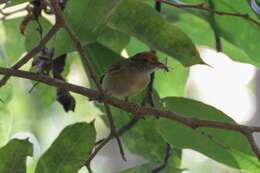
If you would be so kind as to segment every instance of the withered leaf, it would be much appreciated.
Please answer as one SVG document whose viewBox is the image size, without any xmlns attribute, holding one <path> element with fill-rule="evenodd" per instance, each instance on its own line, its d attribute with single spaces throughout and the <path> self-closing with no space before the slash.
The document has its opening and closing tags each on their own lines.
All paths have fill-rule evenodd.
<svg viewBox="0 0 260 173">
<path fill-rule="evenodd" d="M 52 56 L 53 58 L 54 53 L 54 49 L 49 50 L 48 48 L 44 48 L 39 56 L 34 59 L 32 63 L 32 66 L 37 66 L 37 72 L 40 73 L 47 75 L 48 75 L 51 69 L 52 69 L 53 63 Z"/>
<path fill-rule="evenodd" d="M 67 90 L 61 88 L 57 88 L 56 91 L 56 99 L 63 107 L 66 112 L 70 111 L 68 110 L 74 111 L 75 107 L 75 102 L 76 104 L 75 100 Z"/>
<path fill-rule="evenodd" d="M 70 111 L 68 110 L 74 111 L 75 107 L 76 100 L 75 102 L 75 100 L 67 90 L 61 88 L 57 88 L 56 91 L 56 99 L 63 107 L 66 112 Z M 54 78 L 59 79 L 65 81 L 62 76 L 61 73 L 63 72 L 65 64 L 67 54 L 62 54 L 62 55 L 56 58 L 55 59 L 53 62 L 53 74 Z"/>
</svg>

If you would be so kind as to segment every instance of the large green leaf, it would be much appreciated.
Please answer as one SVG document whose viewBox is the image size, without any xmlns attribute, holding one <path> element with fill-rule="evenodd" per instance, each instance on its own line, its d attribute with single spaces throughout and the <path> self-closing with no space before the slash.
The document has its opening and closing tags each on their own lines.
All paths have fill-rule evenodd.
<svg viewBox="0 0 260 173">
<path fill-rule="evenodd" d="M 113 30 L 108 27 L 107 26 L 98 38 L 97 41 L 103 45 L 118 53 L 119 53 L 126 47 L 130 40 L 130 38 L 127 34 Z"/>
<path fill-rule="evenodd" d="M 65 16 L 66 20 L 81 42 L 84 45 L 97 39 L 98 36 L 102 30 L 102 26 L 106 23 L 108 19 L 114 12 L 120 4 L 122 0 L 113 0 L 109 1 L 105 0 L 81 0 L 79 1 L 69 1 L 65 10 Z M 66 31 L 63 29 L 58 32 L 57 37 L 57 43 L 56 50 L 55 54 L 58 55 L 69 52 L 75 50 L 75 47 L 73 42 L 70 38 Z"/>
<path fill-rule="evenodd" d="M 155 78 L 154 87 L 161 97 L 172 96 L 184 96 L 184 91 L 188 77 L 189 73 L 189 69 L 184 67 L 184 66 L 174 59 L 172 58 L 167 58 L 167 65 L 171 71 L 167 72 L 160 70 L 156 71 L 155 76 Z M 136 38 L 132 37 L 130 42 L 127 48 L 127 52 L 132 56 L 135 54 L 140 52 L 149 50 L 149 48 L 143 43 L 137 40 Z M 164 63 L 166 55 L 160 52 L 157 52 L 160 61 Z"/>
<path fill-rule="evenodd" d="M 109 26 L 120 31 L 125 32 L 135 37 L 144 42 L 152 48 L 159 50 L 175 58 L 181 62 L 185 66 L 203 63 L 194 45 L 188 36 L 177 27 L 169 24 L 150 6 L 138 1 L 134 0 L 125 0 L 120 6 L 116 12 L 111 18 L 108 22 Z M 142 16 L 142 18 L 139 17 Z"/>
<path fill-rule="evenodd" d="M 158 122 L 158 129 L 167 141 L 177 147 L 182 149 L 187 148 L 195 150 L 215 160 L 235 168 L 237 168 L 255 173 L 260 171 L 260 164 L 249 144 L 246 137 L 238 132 L 207 128 L 201 128 L 194 130 L 178 122 L 166 119 L 160 119 Z M 197 101 L 183 98 L 170 97 L 162 100 L 165 102 L 166 108 L 171 110 L 178 114 L 193 117 L 204 119 L 228 122 L 231 123 L 235 123 L 233 120 L 222 112 L 210 106 Z"/>
<path fill-rule="evenodd" d="M 259 48 L 260 44 L 258 40 L 259 36 L 260 38 L 259 26 L 248 20 L 234 16 L 230 16 L 224 15 L 222 16 L 218 15 L 214 15 L 216 24 L 216 27 L 221 36 L 246 52 L 251 60 L 252 60 L 258 63 L 260 62 L 260 52 Z M 231 0 L 227 1 L 223 0 L 212 0 L 215 9 L 221 11 L 236 13 L 246 13 L 248 14 L 255 19 L 257 19 L 255 13 L 251 10 L 246 1 L 242 0 Z"/>
<path fill-rule="evenodd" d="M 26 139 L 27 140 L 12 139 L 8 144 L 1 148 L 0 149 L 0 172 L 3 173 L 25 173 L 26 171 L 26 157 L 28 156 L 32 156 L 33 151 L 33 147 L 31 143 Z"/>
<path fill-rule="evenodd" d="M 41 38 L 39 30 L 39 24 L 35 21 L 30 21 L 26 26 L 25 33 L 24 35 L 26 39 L 25 40 L 25 46 L 27 51 L 29 51 L 33 48 L 37 46 L 40 42 Z M 39 18 L 39 22 L 41 26 L 42 30 L 42 36 L 43 38 L 50 29 L 51 29 L 52 25 L 51 26 L 50 22 L 43 18 Z M 49 41 L 47 45 L 47 46 L 51 47 L 52 42 Z M 19 24 L 17 27 L 19 28 Z"/>
<path fill-rule="evenodd" d="M 93 149 L 96 137 L 96 132 L 94 127 L 94 123 L 89 124 L 81 122 L 83 123 L 76 123 L 72 125 L 67 126 L 60 134 L 48 150 L 43 154 L 38 163 L 36 169 L 35 173 L 49 173 L 53 172 L 58 173 L 72 173 L 77 172 L 87 159 L 92 150 Z"/>
<path fill-rule="evenodd" d="M 25 38 L 20 32 L 20 26 L 22 19 L 23 18 L 17 18 L 15 19 L 14 19 L 3 21 L 4 30 L 5 34 L 4 33 L 5 39 L 3 40 L 5 40 L 3 44 L 4 48 L 4 52 L 10 64 L 12 64 L 19 59 L 23 52 L 24 54 L 25 50 L 25 46 L 24 44 Z"/>
</svg>

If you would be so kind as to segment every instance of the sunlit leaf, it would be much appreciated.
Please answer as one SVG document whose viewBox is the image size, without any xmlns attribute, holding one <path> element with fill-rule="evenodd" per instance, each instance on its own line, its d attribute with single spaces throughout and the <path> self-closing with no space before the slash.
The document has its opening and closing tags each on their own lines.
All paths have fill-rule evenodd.
<svg viewBox="0 0 260 173">
<path fill-rule="evenodd" d="M 164 138 L 166 140 L 174 146 L 182 149 L 187 148 L 195 150 L 217 161 L 225 164 L 232 167 L 253 172 L 259 172 L 260 168 L 260 164 L 257 158 L 251 148 L 246 137 L 238 132 L 222 130 L 219 129 L 201 128 L 194 130 L 188 127 L 181 123 L 163 118 L 158 121 L 158 129 Z M 171 110 L 178 114 L 193 117 L 210 120 L 222 121 L 231 123 L 235 123 L 233 120 L 222 112 L 210 106 L 197 101 L 183 98 L 169 97 L 162 100 L 165 102 L 166 108 Z M 233 142 L 238 141 L 240 142 Z"/>
<path fill-rule="evenodd" d="M 43 154 L 38 163 L 36 169 L 35 173 L 48 173 L 52 172 L 59 173 L 68 173 L 77 172 L 84 163 L 88 157 L 93 148 L 96 137 L 96 132 L 94 127 L 94 123 L 89 124 L 85 123 L 75 123 L 75 124 L 67 126 L 60 134 L 48 150 Z"/>
<path fill-rule="evenodd" d="M 19 27 L 21 23 L 22 19 L 23 18 L 17 18 L 15 19 L 3 21 L 4 29 L 5 35 L 4 33 L 5 39 L 5 41 L 3 45 L 4 49 L 4 52 L 9 63 L 12 64 L 17 61 L 20 57 L 25 51 L 25 46 L 24 44 L 25 38 L 20 32 Z"/>
<path fill-rule="evenodd" d="M 204 64 L 200 57 L 194 45 L 188 36 L 177 27 L 169 24 L 150 6 L 142 3 L 135 0 L 125 0 L 120 6 L 116 12 L 111 18 L 108 22 L 109 26 L 120 31 L 125 32 L 137 38 L 145 43 L 154 49 L 159 50 L 175 58 L 181 62 L 184 66 L 188 66 L 196 64 Z M 142 18 L 139 17 L 142 13 Z"/>
</svg>

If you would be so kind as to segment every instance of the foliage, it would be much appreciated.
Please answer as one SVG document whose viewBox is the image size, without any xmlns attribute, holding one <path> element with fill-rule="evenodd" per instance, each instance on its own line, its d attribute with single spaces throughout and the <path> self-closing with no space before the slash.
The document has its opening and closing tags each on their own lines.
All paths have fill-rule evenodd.
<svg viewBox="0 0 260 173">
<path fill-rule="evenodd" d="M 155 8 L 155 0 L 68 0 L 64 0 L 64 15 L 66 21 L 82 45 L 91 65 L 99 78 L 113 63 L 124 59 L 120 52 L 126 51 L 130 57 L 140 52 L 152 50 L 156 50 L 160 62 L 167 61 L 170 72 L 159 71 L 155 73 L 155 78 L 153 86 L 155 107 L 162 110 L 169 110 L 179 115 L 196 119 L 210 120 L 216 122 L 225 122 L 237 125 L 235 121 L 226 114 L 208 104 L 185 98 L 184 93 L 190 71 L 189 68 L 193 65 L 201 64 L 206 65 L 195 46 L 205 46 L 215 49 L 221 43 L 222 51 L 234 61 L 246 63 L 259 67 L 260 63 L 260 44 L 258 40 L 260 36 L 260 26 L 259 13 L 252 8 L 249 0 L 176 0 L 171 2 L 181 5 L 193 5 L 189 8 L 177 8 L 162 2 L 160 14 Z M 23 81 L 16 79 L 7 82 L 0 90 L 0 172 L 15 172 L 24 173 L 29 170 L 36 173 L 55 172 L 65 173 L 77 172 L 84 164 L 95 149 L 95 142 L 99 133 L 97 124 L 82 122 L 93 120 L 92 116 L 98 107 L 106 114 L 104 107 L 98 104 L 94 105 L 81 96 L 70 94 L 66 89 L 59 95 L 60 88 L 54 88 L 48 85 L 40 83 L 35 85 L 34 81 Z M 181 163 L 183 149 L 191 149 L 201 153 L 216 161 L 231 167 L 256 173 L 260 171 L 259 159 L 245 135 L 240 132 L 213 128 L 203 128 L 193 129 L 181 122 L 163 118 L 157 119 L 155 115 L 140 119 L 133 127 L 122 134 L 122 140 L 126 148 L 131 152 L 146 159 L 147 163 L 121 171 L 121 173 L 133 173 L 150 172 L 166 163 L 166 167 L 160 172 L 165 173 L 182 172 Z M 9 67 L 19 61 L 21 56 L 29 52 L 38 45 L 42 44 L 42 40 L 53 26 L 53 11 L 49 11 L 50 15 L 35 16 L 36 9 L 40 8 L 40 12 L 47 13 L 50 5 L 45 9 L 41 6 L 32 3 L 27 7 L 34 9 L 24 16 L 20 15 L 15 17 L 0 21 L 0 45 L 1 67 Z M 45 49 L 55 51 L 45 55 L 41 49 L 34 59 L 23 66 L 23 70 L 39 72 L 39 68 L 49 68 L 47 75 L 53 78 L 66 81 L 68 77 L 83 66 L 85 73 L 79 72 L 85 83 L 88 76 L 89 88 L 95 89 L 96 85 L 84 58 L 76 53 L 77 47 L 66 30 L 62 28 L 47 42 Z M 33 167 L 26 165 L 27 156 L 32 156 L 33 151 L 32 144 L 27 140 L 10 139 L 13 134 L 26 130 L 33 132 L 47 151 L 41 150 L 40 158 L 34 161 Z M 118 108 L 110 106 L 116 129 L 122 128 L 135 118 L 132 114 Z M 74 104 L 69 110 L 75 111 L 61 117 L 57 114 L 64 114 L 62 108 L 57 101 L 68 105 L 72 99 Z M 129 101 L 141 104 L 148 93 L 147 89 Z M 21 8 L 16 6 L 29 0 L 11 0 L 11 7 Z M 109 124 L 106 116 L 95 116 L 97 122 L 105 122 L 108 128 Z M 68 56 L 62 60 L 62 65 L 55 66 L 55 60 L 64 55 Z M 170 158 L 165 160 L 168 145 L 173 145 L 173 151 L 169 154 Z M 44 139 L 50 134 L 52 143 L 48 148 Z M 229 13 L 234 15 L 218 15 L 215 11 Z M 50 127 L 46 125 L 51 118 L 54 125 Z M 69 100 L 61 100 L 65 94 L 69 96 Z M 22 25 L 26 18 L 31 18 L 26 25 Z M 198 8 L 201 3 L 208 11 Z M 244 18 L 242 14 L 248 14 L 251 18 Z M 41 57 L 36 68 L 34 62 Z M 57 134 L 51 134 L 56 127 Z M 46 67 L 47 59 L 50 63 Z M 220 38 L 220 43 L 215 41 Z M 31 87 L 32 93 L 28 93 Z"/>
</svg>

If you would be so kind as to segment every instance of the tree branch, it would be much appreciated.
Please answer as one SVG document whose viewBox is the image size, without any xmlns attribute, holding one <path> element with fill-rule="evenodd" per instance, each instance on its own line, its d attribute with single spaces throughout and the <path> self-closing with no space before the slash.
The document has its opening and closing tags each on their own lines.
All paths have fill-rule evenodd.
<svg viewBox="0 0 260 173">
<path fill-rule="evenodd" d="M 219 15 L 234 16 L 242 18 L 246 20 L 248 20 L 254 23 L 259 26 L 260 26 L 260 22 L 259 22 L 256 20 L 252 18 L 247 14 L 235 13 L 227 12 L 223 12 L 208 8 L 204 7 L 204 4 L 193 5 L 181 4 L 177 4 L 169 1 L 163 0 L 155 0 L 155 1 L 170 5 L 178 8 L 189 8 L 198 9 Z"/>
<path fill-rule="evenodd" d="M 66 21 L 62 11 L 60 8 L 57 0 L 52 0 L 54 1 L 51 1 L 53 8 L 55 12 L 56 18 L 56 22 L 60 23 L 68 33 L 76 46 L 80 55 L 81 55 L 83 61 L 87 66 L 91 77 L 94 81 L 96 85 L 99 92 L 100 92 L 101 96 L 103 99 L 104 106 L 106 110 L 108 118 L 110 123 L 111 135 L 113 135 L 116 137 L 120 152 L 121 155 L 123 160 L 126 161 L 122 144 L 118 135 L 116 129 L 109 106 L 106 101 L 105 93 L 104 92 L 100 84 L 97 76 L 82 46 L 79 40 L 70 27 Z"/>
<path fill-rule="evenodd" d="M 259 161 L 260 159 L 260 153 L 255 143 L 252 133 L 256 132 L 260 132 L 260 127 L 254 126 L 248 126 L 231 123 L 209 120 L 204 120 L 196 118 L 189 117 L 184 115 L 179 115 L 171 111 L 167 110 L 162 110 L 155 108 L 142 107 L 138 104 L 130 102 L 125 102 L 116 98 L 112 97 L 108 95 L 105 95 L 106 101 L 109 104 L 130 113 L 140 117 L 147 116 L 152 116 L 156 115 L 162 118 L 166 118 L 172 120 L 177 121 L 193 129 L 202 128 L 213 128 L 239 132 L 247 137 L 250 144 Z M 6 68 L 0 67 L 0 74 L 2 74 L 10 76 L 14 76 L 23 78 L 33 80 L 47 84 L 47 85 L 57 87 L 70 91 L 83 95 L 95 101 L 104 102 L 104 98 L 100 97 L 102 96 L 99 92 L 79 86 L 68 83 L 57 79 L 53 79 L 47 76 L 38 73 L 28 72 L 20 70 Z M 106 143 L 115 135 L 110 134 L 106 140 L 108 140 Z"/>
<path fill-rule="evenodd" d="M 151 173 L 158 173 L 167 167 L 170 159 L 171 154 L 173 150 L 172 146 L 171 145 L 167 143 L 166 154 L 164 162 L 161 166 L 152 171 Z"/>
<path fill-rule="evenodd" d="M 32 58 L 36 55 L 44 48 L 46 43 L 51 39 L 60 28 L 61 26 L 57 24 L 56 23 L 46 35 L 35 48 L 34 48 L 29 52 L 21 59 L 15 64 L 10 68 L 14 69 L 18 69 L 25 64 Z M 10 76 L 6 75 L 1 79 L 0 83 L 0 87 L 2 87 L 6 83 Z"/>
</svg>

